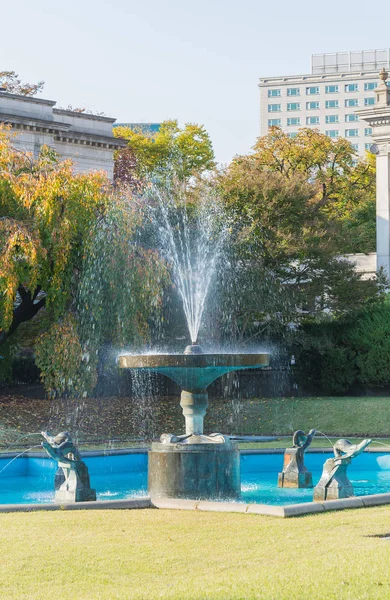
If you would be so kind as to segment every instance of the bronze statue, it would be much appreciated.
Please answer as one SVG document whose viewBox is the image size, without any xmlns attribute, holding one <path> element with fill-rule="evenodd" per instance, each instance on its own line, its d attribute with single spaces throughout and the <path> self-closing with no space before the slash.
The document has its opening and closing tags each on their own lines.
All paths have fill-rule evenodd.
<svg viewBox="0 0 390 600">
<path fill-rule="evenodd" d="M 52 459 L 58 462 L 58 467 L 55 477 L 55 501 L 59 503 L 66 503 L 96 500 L 96 491 L 90 487 L 90 481 L 87 465 L 82 461 L 78 450 L 74 444 L 68 432 L 60 432 L 55 437 L 46 432 L 40 432 L 46 441 L 42 442 L 43 447 Z"/>
<path fill-rule="evenodd" d="M 297 430 L 293 435 L 293 447 L 285 449 L 284 458 L 283 471 L 278 474 L 278 487 L 303 488 L 309 488 L 313 487 L 312 479 L 312 475 L 307 469 L 304 464 L 304 455 L 305 451 L 310 445 L 316 433 L 316 429 L 311 429 L 307 435 L 301 430 Z"/>
<path fill-rule="evenodd" d="M 334 457 L 329 459 L 324 463 L 322 476 L 314 491 L 314 501 L 320 501 L 344 498 L 354 496 L 354 492 L 353 487 L 347 476 L 347 468 L 353 459 L 364 451 L 367 446 L 371 443 L 372 439 L 365 439 L 359 444 L 353 444 L 349 441 L 345 439 L 340 439 L 333 445 Z"/>
</svg>

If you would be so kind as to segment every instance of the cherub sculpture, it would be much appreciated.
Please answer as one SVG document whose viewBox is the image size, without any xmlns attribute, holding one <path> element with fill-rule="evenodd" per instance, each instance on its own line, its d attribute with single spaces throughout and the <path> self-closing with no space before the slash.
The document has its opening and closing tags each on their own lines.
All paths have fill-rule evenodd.
<svg viewBox="0 0 390 600">
<path fill-rule="evenodd" d="M 354 492 L 353 487 L 347 476 L 347 468 L 353 459 L 364 451 L 367 446 L 371 443 L 372 439 L 365 439 L 359 444 L 353 444 L 349 441 L 345 439 L 340 439 L 333 445 L 334 457 L 329 459 L 324 463 L 322 476 L 314 491 L 314 501 L 320 501 L 344 498 L 354 496 Z"/>
<path fill-rule="evenodd" d="M 82 461 L 78 450 L 74 444 L 68 432 L 60 432 L 55 437 L 46 432 L 40 432 L 46 441 L 42 442 L 43 447 L 52 459 L 58 462 L 58 467 L 55 477 L 55 501 L 59 503 L 67 503 L 96 500 L 96 491 L 90 487 L 90 481 L 87 465 Z"/>
<path fill-rule="evenodd" d="M 310 445 L 316 433 L 316 429 L 311 429 L 307 435 L 301 430 L 296 431 L 293 435 L 293 447 L 285 449 L 283 469 L 278 475 L 278 487 L 303 488 L 309 488 L 313 487 L 312 478 L 312 474 L 307 469 L 304 464 L 304 455 L 305 451 Z"/>
</svg>

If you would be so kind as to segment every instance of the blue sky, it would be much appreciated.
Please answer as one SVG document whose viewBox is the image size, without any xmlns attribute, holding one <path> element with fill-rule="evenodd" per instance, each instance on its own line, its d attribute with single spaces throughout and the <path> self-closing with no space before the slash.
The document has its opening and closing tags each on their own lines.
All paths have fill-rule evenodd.
<svg viewBox="0 0 390 600">
<path fill-rule="evenodd" d="M 227 163 L 234 155 L 248 152 L 255 141 L 259 127 L 259 96 L 257 84 L 260 76 L 303 73 L 310 72 L 310 54 L 315 53 L 390 47 L 390 3 L 386 0 L 378 0 L 374 3 L 329 0 L 325 3 L 303 0 L 266 2 L 262 0 L 198 0 L 194 3 L 183 0 L 112 0 L 108 2 L 101 0 L 18 0 L 12 3 L 4 1 L 1 7 L 0 70 L 16 70 L 25 81 L 46 80 L 43 96 L 55 100 L 62 106 L 86 107 L 129 122 L 156 122 L 169 118 L 177 118 L 181 124 L 192 122 L 203 123 L 211 135 L 217 159 Z"/>
</svg>

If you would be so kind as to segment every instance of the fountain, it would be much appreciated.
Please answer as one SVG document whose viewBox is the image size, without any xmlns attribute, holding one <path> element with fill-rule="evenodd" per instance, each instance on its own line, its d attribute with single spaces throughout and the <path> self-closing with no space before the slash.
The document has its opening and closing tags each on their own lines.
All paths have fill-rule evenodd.
<svg viewBox="0 0 390 600">
<path fill-rule="evenodd" d="M 321 502 L 325 500 L 331 500 L 350 497 L 354 496 L 354 492 L 353 487 L 347 476 L 347 469 L 353 458 L 362 453 L 372 440 L 367 438 L 359 444 L 354 445 L 349 441 L 345 439 L 340 439 L 333 445 L 334 457 L 329 459 L 324 463 L 322 476 L 318 484 L 314 489 L 314 501 Z"/>
<path fill-rule="evenodd" d="M 88 469 L 85 463 L 81 460 L 80 455 L 68 432 L 61 432 L 54 437 L 47 432 L 41 432 L 46 441 L 42 442 L 42 446 L 50 457 L 54 459 L 58 464 L 58 468 L 55 477 L 55 501 L 61 504 L 96 500 L 96 491 L 90 487 L 90 483 Z"/>
<path fill-rule="evenodd" d="M 148 486 L 151 497 L 167 497 L 205 499 L 237 498 L 240 494 L 240 457 L 237 444 L 228 437 L 220 434 L 204 435 L 203 422 L 208 404 L 207 388 L 214 381 L 226 373 L 243 369 L 263 368 L 269 365 L 269 354 L 231 354 L 207 353 L 196 343 L 208 292 L 229 233 L 228 222 L 218 199 L 202 192 L 196 203 L 187 204 L 187 196 L 182 186 L 151 184 L 146 193 L 151 209 L 150 218 L 155 225 L 162 255 L 172 267 L 172 273 L 183 307 L 192 344 L 186 347 L 183 354 L 153 354 L 141 355 L 123 354 L 118 357 L 119 367 L 157 372 L 176 382 L 181 388 L 181 405 L 185 419 L 185 435 L 163 434 L 158 442 L 153 443 L 149 456 Z"/>
<path fill-rule="evenodd" d="M 205 354 L 200 346 L 193 344 L 185 349 L 184 354 L 168 354 L 140 355 L 122 354 L 118 359 L 120 368 L 142 369 L 160 373 L 176 382 L 182 389 L 180 402 L 185 419 L 185 435 L 163 434 L 158 442 L 153 442 L 148 461 L 148 486 L 151 497 L 168 497 L 202 499 L 238 498 L 240 494 L 240 457 L 237 443 L 233 442 L 228 436 L 216 433 L 204 436 L 203 423 L 208 404 L 207 388 L 214 381 L 226 373 L 243 369 L 263 368 L 269 366 L 269 354 Z"/>
<path fill-rule="evenodd" d="M 293 447 L 285 449 L 284 458 L 283 471 L 278 474 L 278 487 L 303 488 L 309 488 L 313 487 L 312 478 L 312 473 L 308 471 L 304 464 L 304 454 L 306 450 L 311 444 L 316 433 L 316 429 L 311 429 L 306 436 L 302 430 L 296 431 L 293 435 Z"/>
</svg>

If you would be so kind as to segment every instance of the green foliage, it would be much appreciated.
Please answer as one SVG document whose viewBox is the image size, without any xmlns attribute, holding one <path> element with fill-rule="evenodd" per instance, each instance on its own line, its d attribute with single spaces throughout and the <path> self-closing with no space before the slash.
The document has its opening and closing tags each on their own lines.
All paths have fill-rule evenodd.
<svg viewBox="0 0 390 600">
<path fill-rule="evenodd" d="M 41 371 L 45 387 L 50 396 L 54 397 L 58 395 L 75 397 L 84 395 L 95 386 L 97 378 L 96 365 L 89 363 L 88 356 L 84 354 L 78 335 L 76 322 L 73 316 L 68 315 L 59 323 L 54 323 L 47 333 L 40 337 L 35 349 L 36 363 Z"/>
<path fill-rule="evenodd" d="M 373 307 L 368 307 L 359 313 L 352 319 L 330 322 L 326 322 L 305 326 L 296 339 L 297 346 L 294 350 L 299 357 L 297 362 L 298 368 L 297 374 L 302 378 L 303 386 L 309 382 L 313 389 L 318 389 L 326 393 L 345 393 L 354 385 L 363 385 L 371 387 L 378 387 L 390 385 L 390 302 L 386 301 Z"/>
<path fill-rule="evenodd" d="M 349 331 L 347 339 L 348 343 L 356 354 L 356 363 L 359 370 L 358 375 L 359 382 L 373 386 L 389 385 L 390 381 L 390 302 L 388 301 L 381 306 L 362 314 L 360 318 L 356 321 Z"/>
<path fill-rule="evenodd" d="M 227 211 L 234 222 L 235 233 L 230 251 L 230 269 L 221 290 L 224 328 L 236 331 L 240 340 L 261 336 L 272 331 L 278 337 L 283 330 L 287 334 L 300 324 L 326 318 L 330 320 L 346 316 L 380 300 L 385 284 L 384 277 L 380 274 L 376 280 L 362 280 L 348 261 L 340 258 L 344 232 L 342 224 L 328 208 L 332 203 L 315 180 L 309 180 L 314 174 L 307 161 L 301 162 L 301 154 L 297 153 L 295 163 L 288 152 L 295 153 L 290 139 L 279 132 L 272 155 L 271 137 L 261 139 L 263 144 L 268 140 L 269 145 L 251 156 L 237 157 L 217 181 Z M 283 155 L 279 155 L 279 142 L 287 143 L 287 149 L 283 146 Z M 343 160 L 348 167 L 351 150 Z M 346 154 L 348 147 L 341 147 Z"/>
<path fill-rule="evenodd" d="M 149 135 L 143 131 L 126 127 L 114 127 L 114 136 L 127 139 L 129 152 L 119 152 L 117 160 L 122 161 L 119 177 L 125 179 L 125 163 L 127 159 L 129 169 L 134 173 L 134 177 L 142 180 L 152 174 L 170 167 L 174 163 L 177 174 L 182 178 L 186 179 L 197 173 L 211 169 L 215 166 L 214 155 L 210 138 L 204 127 L 196 124 L 188 123 L 181 129 L 176 120 L 169 120 L 162 123 L 158 132 Z"/>
<path fill-rule="evenodd" d="M 286 178 L 293 178 L 298 174 L 314 187 L 313 200 L 313 208 L 317 211 L 324 212 L 335 224 L 344 226 L 346 233 L 354 233 L 352 240 L 343 233 L 337 240 L 340 253 L 371 252 L 375 246 L 375 222 L 373 208 L 375 201 L 375 156 L 368 152 L 365 160 L 359 159 L 351 144 L 344 138 L 334 140 L 316 130 L 302 128 L 295 138 L 290 138 L 278 128 L 271 128 L 270 134 L 259 138 L 254 148 L 255 152 L 246 159 L 255 164 L 259 171 L 273 171 L 281 174 Z"/>
</svg>

